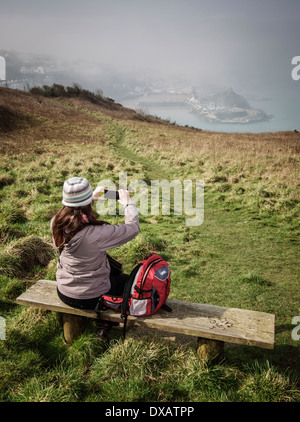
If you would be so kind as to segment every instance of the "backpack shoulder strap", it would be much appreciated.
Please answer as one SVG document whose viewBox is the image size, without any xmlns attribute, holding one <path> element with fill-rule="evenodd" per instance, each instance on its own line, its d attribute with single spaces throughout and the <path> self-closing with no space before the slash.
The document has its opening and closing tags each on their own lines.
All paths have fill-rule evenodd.
<svg viewBox="0 0 300 422">
<path fill-rule="evenodd" d="M 131 294 L 131 290 L 133 282 L 137 273 L 139 269 L 142 265 L 142 263 L 139 263 L 131 272 L 127 281 L 124 288 L 122 305 L 121 312 L 121 317 L 124 318 L 127 314 L 129 306 L 129 301 Z"/>
<path fill-rule="evenodd" d="M 129 276 L 129 278 L 126 283 L 124 288 L 122 305 L 121 306 L 121 318 L 124 319 L 123 334 L 124 339 L 125 339 L 126 333 L 126 329 L 128 313 L 129 305 L 129 301 L 131 294 L 131 290 L 133 282 L 137 273 L 139 269 L 142 265 L 142 263 L 139 263 L 132 271 Z"/>
</svg>

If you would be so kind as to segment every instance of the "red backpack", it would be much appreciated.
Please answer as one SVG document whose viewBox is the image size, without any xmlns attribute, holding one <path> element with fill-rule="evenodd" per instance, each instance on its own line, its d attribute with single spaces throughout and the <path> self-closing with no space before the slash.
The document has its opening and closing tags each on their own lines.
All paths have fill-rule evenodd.
<svg viewBox="0 0 300 422">
<path fill-rule="evenodd" d="M 101 307 L 102 311 L 106 307 L 111 308 L 122 313 L 120 317 L 124 319 L 124 334 L 128 314 L 138 317 L 151 315 L 155 313 L 162 307 L 168 311 L 172 311 L 165 303 L 168 297 L 170 290 L 170 269 L 168 264 L 163 258 L 156 254 L 152 254 L 149 258 L 142 261 L 133 269 L 125 286 L 123 296 L 117 297 L 106 295 L 101 296 Z"/>
</svg>

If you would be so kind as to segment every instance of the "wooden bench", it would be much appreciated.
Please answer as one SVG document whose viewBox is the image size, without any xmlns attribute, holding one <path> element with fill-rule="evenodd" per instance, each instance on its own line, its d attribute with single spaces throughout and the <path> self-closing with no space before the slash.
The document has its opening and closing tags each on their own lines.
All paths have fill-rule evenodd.
<svg viewBox="0 0 300 422">
<path fill-rule="evenodd" d="M 261 312 L 196 303 L 191 303 L 168 299 L 167 303 L 172 309 L 172 313 L 161 310 L 152 316 L 144 317 L 137 317 L 129 316 L 127 324 L 150 328 L 177 334 L 184 334 L 197 337 L 197 354 L 202 359 L 219 360 L 223 359 L 224 342 L 233 343 L 270 349 L 274 349 L 275 323 L 275 315 Z M 97 318 L 97 314 L 92 310 L 82 310 L 71 307 L 63 303 L 59 298 L 57 294 L 55 281 L 40 280 L 17 298 L 16 302 L 21 305 L 35 306 L 41 308 L 62 313 L 64 336 L 67 343 L 70 343 L 83 332 L 85 318 Z M 112 310 L 104 310 L 100 316 L 104 320 L 123 323 L 119 313 Z"/>
</svg>

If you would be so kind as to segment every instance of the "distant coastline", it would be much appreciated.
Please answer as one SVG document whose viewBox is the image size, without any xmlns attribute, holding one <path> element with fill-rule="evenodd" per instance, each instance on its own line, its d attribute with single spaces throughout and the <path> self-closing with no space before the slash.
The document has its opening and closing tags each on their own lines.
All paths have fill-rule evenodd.
<svg viewBox="0 0 300 422">
<path fill-rule="evenodd" d="M 190 106 L 192 111 L 198 114 L 201 118 L 211 122 L 236 124 L 244 124 L 260 122 L 271 120 L 275 116 L 269 115 L 260 109 L 255 109 L 250 106 L 245 98 L 237 94 L 230 88 L 225 92 L 205 98 L 201 98 L 194 96 L 189 97 L 186 102 Z"/>
<path fill-rule="evenodd" d="M 124 102 L 133 108 L 150 110 L 153 115 L 153 109 L 170 109 L 170 115 L 176 114 L 174 110 L 180 108 L 188 110 L 190 114 L 194 114 L 199 120 L 208 122 L 213 124 L 236 125 L 243 125 L 267 122 L 275 118 L 274 114 L 267 114 L 262 108 L 252 108 L 244 97 L 235 93 L 231 87 L 225 91 L 217 94 L 208 94 L 202 97 L 198 92 L 190 93 L 155 93 L 149 92 L 140 97 L 136 96 Z"/>
</svg>

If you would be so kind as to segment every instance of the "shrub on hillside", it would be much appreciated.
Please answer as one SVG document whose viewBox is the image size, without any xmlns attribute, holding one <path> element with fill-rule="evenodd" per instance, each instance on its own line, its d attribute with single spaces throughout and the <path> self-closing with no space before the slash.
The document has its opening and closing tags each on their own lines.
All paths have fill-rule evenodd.
<svg viewBox="0 0 300 422">
<path fill-rule="evenodd" d="M 52 86 L 44 85 L 41 87 L 35 87 L 31 88 L 29 92 L 34 95 L 38 95 L 42 96 L 55 98 L 60 97 L 74 98 L 78 97 L 86 100 L 92 103 L 105 106 L 111 108 L 116 108 L 117 105 L 114 105 L 114 100 L 112 99 L 103 97 L 103 93 L 99 89 L 94 93 L 88 90 L 82 88 L 79 84 L 75 83 L 71 86 L 64 87 L 63 85 L 57 84 L 54 83 Z"/>
</svg>

